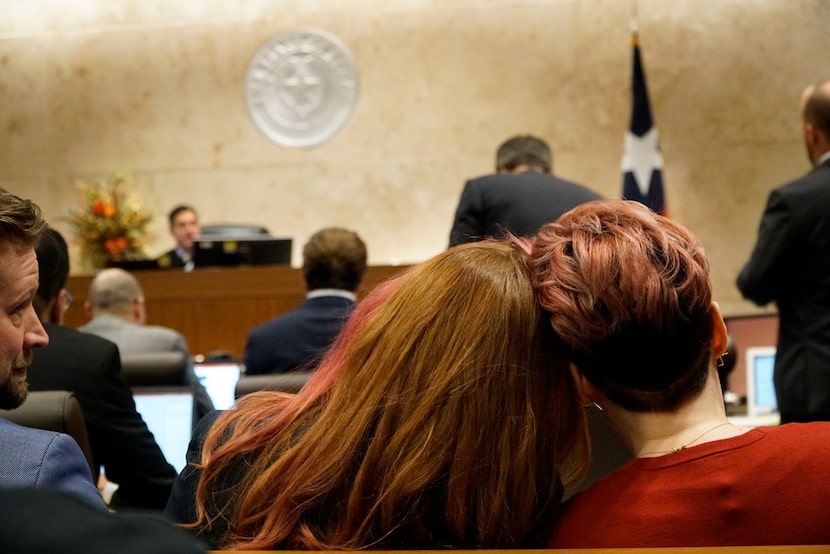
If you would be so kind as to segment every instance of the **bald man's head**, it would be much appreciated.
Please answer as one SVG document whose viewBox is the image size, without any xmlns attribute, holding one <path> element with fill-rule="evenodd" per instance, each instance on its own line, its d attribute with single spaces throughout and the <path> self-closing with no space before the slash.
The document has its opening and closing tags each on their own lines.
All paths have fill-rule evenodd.
<svg viewBox="0 0 830 554">
<path fill-rule="evenodd" d="M 97 274 L 91 283 L 88 298 L 89 308 L 93 317 L 102 314 L 109 314 L 133 321 L 143 320 L 143 307 L 140 316 L 136 315 L 136 308 L 144 305 L 143 291 L 137 280 L 125 270 L 117 268 L 109 268 L 101 271 Z"/>
</svg>

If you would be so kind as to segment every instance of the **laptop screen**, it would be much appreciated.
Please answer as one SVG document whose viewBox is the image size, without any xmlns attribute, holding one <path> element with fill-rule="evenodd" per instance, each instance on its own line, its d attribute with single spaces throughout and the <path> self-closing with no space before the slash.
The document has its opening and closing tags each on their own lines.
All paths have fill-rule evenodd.
<svg viewBox="0 0 830 554">
<path fill-rule="evenodd" d="M 133 395 L 137 410 L 141 415 L 155 439 L 166 459 L 179 473 L 186 466 L 186 452 L 192 434 L 193 416 L 193 397 L 192 392 L 183 390 L 153 391 L 147 390 L 135 390 Z"/>
<path fill-rule="evenodd" d="M 235 400 L 235 388 L 241 373 L 240 365 L 235 363 L 206 363 L 195 365 L 194 370 L 197 376 L 209 395 L 216 409 L 224 410 L 233 407 Z"/>
<path fill-rule="evenodd" d="M 747 414 L 751 416 L 773 414 L 777 412 L 777 399 L 773 382 L 773 373 L 776 351 L 775 347 L 751 347 L 746 349 L 747 385 Z"/>
</svg>

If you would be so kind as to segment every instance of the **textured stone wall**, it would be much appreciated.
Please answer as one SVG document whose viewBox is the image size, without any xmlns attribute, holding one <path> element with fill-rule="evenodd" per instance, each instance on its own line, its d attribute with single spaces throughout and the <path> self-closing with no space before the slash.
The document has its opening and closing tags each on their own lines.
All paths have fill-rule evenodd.
<svg viewBox="0 0 830 554">
<path fill-rule="evenodd" d="M 39 203 L 58 229 L 69 234 L 64 217 L 80 198 L 74 184 L 77 179 L 93 180 L 118 169 L 133 173 L 135 193 L 156 213 L 149 255 L 171 247 L 164 215 L 173 204 L 186 200 L 199 207 L 204 222 L 254 222 L 295 240 L 295 265 L 304 240 L 321 226 L 338 225 L 354 228 L 367 240 L 371 264 L 420 262 L 445 248 L 455 207 L 464 179 L 491 171 L 494 149 L 501 140 L 516 133 L 538 133 L 554 146 L 555 173 L 585 183 L 610 198 L 621 194 L 619 166 L 628 118 L 630 65 L 629 22 L 632 2 L 617 0 L 319 0 L 314 2 L 194 0 L 138 2 L 28 0 L 10 2 L 0 22 L 0 184 Z M 830 76 L 830 0 L 638 0 L 637 6 L 644 61 L 665 161 L 664 175 L 671 216 L 691 228 L 702 239 L 712 263 L 715 295 L 726 315 L 758 311 L 742 299 L 732 283 L 750 251 L 768 190 L 808 170 L 797 112 L 798 95 L 806 83 Z M 269 141 L 250 121 L 243 98 L 244 71 L 257 48 L 278 32 L 312 26 L 335 34 L 352 52 L 359 71 L 359 96 L 351 120 L 337 136 L 319 147 L 292 150 Z"/>
</svg>

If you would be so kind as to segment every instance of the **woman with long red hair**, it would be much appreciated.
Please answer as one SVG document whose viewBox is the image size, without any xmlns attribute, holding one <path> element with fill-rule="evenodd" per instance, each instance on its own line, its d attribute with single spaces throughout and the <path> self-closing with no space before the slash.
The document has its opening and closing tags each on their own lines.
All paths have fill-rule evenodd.
<svg viewBox="0 0 830 554">
<path fill-rule="evenodd" d="M 414 267 L 369 295 L 358 306 L 310 381 L 297 396 L 265 391 L 242 398 L 236 408 L 200 423 L 189 453 L 190 465 L 181 473 L 166 513 L 195 530 L 214 548 L 251 549 L 307 549 L 502 548 L 542 546 L 566 486 L 582 474 L 587 450 L 583 410 L 564 364 L 560 345 L 538 305 L 531 283 L 526 251 L 514 243 L 482 242 L 458 246 Z"/>
</svg>

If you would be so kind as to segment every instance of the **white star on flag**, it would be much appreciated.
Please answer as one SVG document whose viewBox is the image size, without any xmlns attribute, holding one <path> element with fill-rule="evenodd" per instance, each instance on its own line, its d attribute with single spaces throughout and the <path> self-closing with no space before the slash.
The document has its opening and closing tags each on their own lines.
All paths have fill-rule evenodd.
<svg viewBox="0 0 830 554">
<path fill-rule="evenodd" d="M 667 214 L 663 182 L 663 160 L 659 145 L 658 135 L 652 116 L 648 92 L 635 25 L 632 25 L 632 44 L 633 48 L 631 89 L 632 93 L 632 107 L 629 128 L 625 136 L 622 163 L 622 199 L 640 201 L 662 216 Z"/>
<path fill-rule="evenodd" d="M 653 126 L 644 136 L 638 137 L 631 132 L 627 132 L 624 143 L 624 156 L 622 162 L 622 172 L 633 172 L 637 182 L 637 186 L 644 197 L 648 195 L 653 170 L 663 168 L 663 159 L 659 147 L 658 132 Z"/>
</svg>

